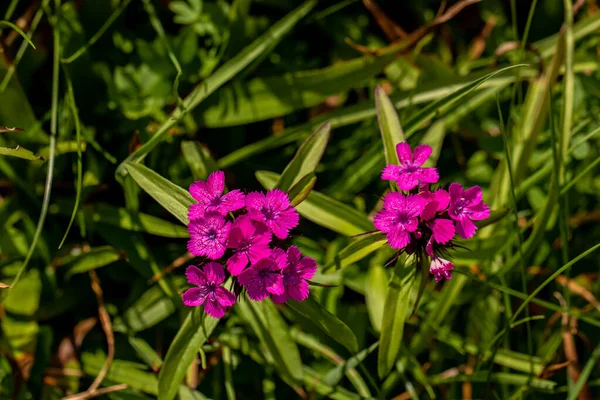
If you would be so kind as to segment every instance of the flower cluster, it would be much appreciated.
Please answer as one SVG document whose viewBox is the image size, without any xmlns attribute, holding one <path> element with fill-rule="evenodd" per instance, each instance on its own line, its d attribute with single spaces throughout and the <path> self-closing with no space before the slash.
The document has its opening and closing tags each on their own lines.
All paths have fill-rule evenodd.
<svg viewBox="0 0 600 400">
<path fill-rule="evenodd" d="M 206 181 L 196 181 L 188 189 L 197 203 L 190 206 L 188 214 L 190 239 L 187 248 L 192 255 L 208 259 L 201 269 L 190 265 L 185 272 L 189 283 L 196 286 L 184 292 L 182 301 L 188 306 L 204 306 L 205 312 L 215 318 L 221 318 L 227 309 L 236 302 L 236 295 L 245 289 L 250 300 L 261 301 L 270 296 L 275 303 L 283 303 L 290 298 L 299 301 L 305 300 L 310 292 L 307 280 L 312 278 L 317 268 L 315 259 L 303 256 L 297 247 L 291 245 L 287 250 L 274 246 L 272 242 L 285 239 L 289 236 L 289 231 L 299 224 L 299 215 L 290 202 L 288 194 L 276 188 L 265 193 L 251 192 L 246 195 L 237 189 L 223 194 L 225 184 L 223 171 L 216 171 L 210 175 Z M 234 293 L 223 286 L 227 274 L 233 278 Z"/>
<path fill-rule="evenodd" d="M 385 197 L 383 209 L 375 216 L 374 223 L 375 227 L 385 234 L 391 247 L 411 254 L 416 253 L 418 257 L 431 257 L 430 272 L 437 282 L 452 278 L 453 263 L 441 257 L 448 248 L 452 247 L 452 242 L 456 234 L 465 239 L 471 238 L 475 233 L 477 228 L 473 221 L 487 219 L 490 214 L 489 207 L 483 202 L 481 190 L 477 185 L 465 190 L 461 184 L 451 183 L 448 190 L 441 189 L 431 190 L 430 185 L 438 182 L 439 176 L 437 168 L 422 168 L 432 151 L 431 147 L 424 145 L 415 146 L 414 154 L 407 142 L 396 145 L 397 152 L 401 165 L 388 165 L 383 169 L 381 179 L 395 181 L 402 192 L 391 192 Z"/>
</svg>

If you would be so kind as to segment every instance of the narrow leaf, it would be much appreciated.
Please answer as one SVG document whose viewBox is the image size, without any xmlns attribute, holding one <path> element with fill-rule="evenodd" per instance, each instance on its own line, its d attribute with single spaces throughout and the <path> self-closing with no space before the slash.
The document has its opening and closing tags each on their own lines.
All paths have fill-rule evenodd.
<svg viewBox="0 0 600 400">
<path fill-rule="evenodd" d="M 125 166 L 129 173 L 139 186 L 151 196 L 168 211 L 181 221 L 185 226 L 189 222 L 187 216 L 188 210 L 193 200 L 189 192 L 169 181 L 150 169 L 140 164 L 133 164 L 127 163 Z"/>
<path fill-rule="evenodd" d="M 215 328 L 220 320 L 207 316 L 203 317 L 203 312 L 201 308 L 197 307 L 192 310 L 187 316 L 170 346 L 165 357 L 163 366 L 160 371 L 158 377 L 158 400 L 173 400 L 179 391 L 179 386 L 185 375 L 199 348 L 207 341 L 208 337 Z"/>
<path fill-rule="evenodd" d="M 308 137 L 300 147 L 292 160 L 287 166 L 280 177 L 276 187 L 286 192 L 303 177 L 310 173 L 313 173 L 318 165 L 327 145 L 329 139 L 331 128 L 331 124 L 327 121 L 317 129 L 312 135 Z"/>
<path fill-rule="evenodd" d="M 397 144 L 405 141 L 404 136 L 397 113 L 394 106 L 385 92 L 380 86 L 377 86 L 375 90 L 375 99 L 378 121 L 383 142 L 385 159 L 388 164 L 399 165 L 399 159 L 396 150 L 396 146 Z"/>
<path fill-rule="evenodd" d="M 0 155 L 3 155 L 15 157 L 32 161 L 41 160 L 42 158 L 41 156 L 37 156 L 32 152 L 20 146 L 15 147 L 17 148 L 11 149 L 13 148 L 0 147 Z"/>
<path fill-rule="evenodd" d="M 299 180 L 289 191 L 289 195 L 292 206 L 296 207 L 306 199 L 312 190 L 315 184 L 317 179 L 314 173 L 309 173 Z"/>
<path fill-rule="evenodd" d="M 380 232 L 372 232 L 356 238 L 347 246 L 341 250 L 339 252 L 333 261 L 329 262 L 323 267 L 322 272 L 324 272 L 334 266 L 338 268 L 343 268 L 360 260 L 382 247 L 386 242 L 386 238 L 384 234 Z"/>
<path fill-rule="evenodd" d="M 403 265 L 403 261 L 399 260 L 396 265 L 394 273 L 388 287 L 383 316 L 378 357 L 378 375 L 382 379 L 388 375 L 394 366 L 400 350 L 409 303 L 409 296 L 415 277 L 415 270 L 412 264 Z"/>
<path fill-rule="evenodd" d="M 321 331 L 328 336 L 348 349 L 350 352 L 355 353 L 358 351 L 358 342 L 352 330 L 342 321 L 328 311 L 317 301 L 312 296 L 301 302 L 290 300 L 286 303 L 292 311 L 298 314 L 306 320 L 313 324 Z"/>
</svg>

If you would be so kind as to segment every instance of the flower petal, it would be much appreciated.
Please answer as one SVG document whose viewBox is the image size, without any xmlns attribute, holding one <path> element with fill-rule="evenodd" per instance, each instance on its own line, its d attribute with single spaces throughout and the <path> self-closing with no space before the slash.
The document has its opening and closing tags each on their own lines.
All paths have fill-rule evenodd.
<svg viewBox="0 0 600 400">
<path fill-rule="evenodd" d="M 413 155 L 410 146 L 407 142 L 402 142 L 398 144 L 397 143 L 396 148 L 397 154 L 399 158 L 401 164 L 412 163 L 413 159 Z"/>
<path fill-rule="evenodd" d="M 220 304 L 224 306 L 232 306 L 234 305 L 236 301 L 236 297 L 233 293 L 222 286 L 218 286 L 220 287 L 217 287 L 215 292 L 215 296 Z"/>
<path fill-rule="evenodd" d="M 238 276 L 245 269 L 248 264 L 248 257 L 246 253 L 241 252 L 237 252 L 231 256 L 226 262 L 227 268 L 231 275 Z"/>
<path fill-rule="evenodd" d="M 463 196 L 468 203 L 468 205 L 473 206 L 478 204 L 482 202 L 482 191 L 480 187 L 478 186 L 474 186 L 464 191 Z"/>
<path fill-rule="evenodd" d="M 190 193 L 195 200 L 201 203 L 207 203 L 210 201 L 211 197 L 209 190 L 208 190 L 206 182 L 202 181 L 195 181 L 189 188 Z"/>
<path fill-rule="evenodd" d="M 438 203 L 438 210 L 436 211 L 441 211 L 446 209 L 447 208 L 450 201 L 450 195 L 445 190 L 441 189 L 434 191 L 433 195 L 435 199 Z"/>
<path fill-rule="evenodd" d="M 475 233 L 477 229 L 476 225 L 469 219 L 467 218 L 462 218 L 457 221 L 456 230 L 459 235 L 465 239 L 468 239 L 472 237 Z"/>
<path fill-rule="evenodd" d="M 449 193 L 451 197 L 451 202 L 453 202 L 457 201 L 461 199 L 463 195 L 463 188 L 461 184 L 454 182 L 449 186 Z"/>
<path fill-rule="evenodd" d="M 478 204 L 469 208 L 470 215 L 468 216 L 473 220 L 482 220 L 490 217 L 490 209 L 488 205 L 482 202 Z"/>
<path fill-rule="evenodd" d="M 299 267 L 297 271 L 298 276 L 304 279 L 312 279 L 317 270 L 317 266 L 316 262 L 313 258 L 309 257 L 304 257 L 299 263 Z"/>
<path fill-rule="evenodd" d="M 410 241 L 410 235 L 402 227 L 398 227 L 391 230 L 387 235 L 388 241 L 391 247 L 397 249 L 403 249 Z"/>
<path fill-rule="evenodd" d="M 206 187 L 210 195 L 210 198 L 213 198 L 219 196 L 223 193 L 224 189 L 225 180 L 224 171 L 215 171 L 209 175 L 207 180 Z"/>
<path fill-rule="evenodd" d="M 455 227 L 453 221 L 448 219 L 443 219 L 439 218 L 432 221 L 430 225 L 435 241 L 443 244 L 448 242 L 454 237 L 455 233 Z"/>
<path fill-rule="evenodd" d="M 204 309 L 205 313 L 214 318 L 219 319 L 223 317 L 225 313 L 226 309 L 226 307 L 219 303 L 219 301 L 214 297 L 208 301 L 204 304 Z"/>
<path fill-rule="evenodd" d="M 186 268 L 185 273 L 188 283 L 198 286 L 202 286 L 207 283 L 207 279 L 203 271 L 195 266 L 191 265 Z"/>
<path fill-rule="evenodd" d="M 203 304 L 206 298 L 206 292 L 199 288 L 190 288 L 183 293 L 182 297 L 183 303 L 187 306 L 199 306 Z"/>
<path fill-rule="evenodd" d="M 221 203 L 219 207 L 222 214 L 227 214 L 228 212 L 237 210 L 243 208 L 245 203 L 245 195 L 239 190 L 233 190 L 221 196 Z"/>
<path fill-rule="evenodd" d="M 414 150 L 414 165 L 417 166 L 422 166 L 426 161 L 430 155 L 432 151 L 431 147 L 427 145 L 421 144 L 422 145 L 417 145 Z"/>
<path fill-rule="evenodd" d="M 285 293 L 281 295 L 271 295 L 271 298 L 274 303 L 279 304 L 283 304 L 291 297 L 286 293 Z"/>
<path fill-rule="evenodd" d="M 391 164 L 387 164 L 382 171 L 381 178 L 382 180 L 395 181 L 397 180 L 400 174 L 404 169 L 404 167 L 396 165 Z"/>
<path fill-rule="evenodd" d="M 399 188 L 404 191 L 407 191 L 411 190 L 417 186 L 419 182 L 419 178 L 420 174 L 417 172 L 412 172 L 402 171 L 396 179 Z"/>
<path fill-rule="evenodd" d="M 434 183 L 438 182 L 439 178 L 439 172 L 438 174 L 437 168 L 421 168 L 419 171 L 418 177 L 420 181 L 427 183 Z"/>
<path fill-rule="evenodd" d="M 293 299 L 300 302 L 307 299 L 309 295 L 309 285 L 305 280 L 301 280 L 298 284 L 288 286 L 287 289 L 289 296 Z"/>
<path fill-rule="evenodd" d="M 221 264 L 214 262 L 209 262 L 203 267 L 204 273 L 208 282 L 213 283 L 219 285 L 225 280 L 225 276 L 223 267 Z"/>
<path fill-rule="evenodd" d="M 191 221 L 200 219 L 204 218 L 206 207 L 204 204 L 192 204 L 188 210 L 188 219 Z"/>
</svg>

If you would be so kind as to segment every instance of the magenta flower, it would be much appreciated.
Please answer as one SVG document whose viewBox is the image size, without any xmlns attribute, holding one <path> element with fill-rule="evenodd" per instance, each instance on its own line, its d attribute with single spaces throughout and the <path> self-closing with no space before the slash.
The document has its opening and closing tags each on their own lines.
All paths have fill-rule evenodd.
<svg viewBox="0 0 600 400">
<path fill-rule="evenodd" d="M 212 212 L 206 214 L 200 219 L 190 221 L 188 225 L 188 229 L 190 236 L 187 246 L 189 252 L 196 256 L 205 256 L 213 260 L 219 259 L 224 253 L 226 249 L 226 243 L 231 225 L 231 223 L 226 221 L 221 215 Z"/>
<path fill-rule="evenodd" d="M 264 223 L 278 239 L 283 239 L 288 238 L 289 230 L 297 226 L 299 222 L 299 216 L 297 212 L 291 205 L 288 194 L 278 189 L 268 191 L 265 196 L 265 194 L 258 192 L 249 193 L 246 197 L 246 207 L 248 211 L 248 215 L 252 220 Z"/>
<path fill-rule="evenodd" d="M 248 297 L 253 300 L 257 301 L 261 301 L 268 297 L 270 294 L 281 295 L 285 292 L 285 288 L 281 271 L 285 266 L 286 260 L 286 253 L 282 250 L 277 248 L 272 250 L 270 257 L 263 258 L 241 273 L 238 277 L 238 282 L 247 289 Z"/>
<path fill-rule="evenodd" d="M 440 213 L 446 210 L 450 200 L 450 195 L 444 190 L 440 189 L 434 192 L 424 191 L 418 194 L 427 202 L 420 217 L 427 223 L 432 232 L 432 237 L 427 246 L 427 251 L 429 255 L 433 255 L 432 250 L 433 243 L 430 241 L 434 240 L 435 242 L 444 244 L 451 240 L 455 234 L 455 228 L 454 223 L 451 219 L 435 217 Z"/>
<path fill-rule="evenodd" d="M 414 154 L 411 150 L 410 145 L 405 142 L 397 144 L 396 149 L 400 161 L 400 165 L 388 164 L 382 172 L 381 178 L 384 180 L 396 181 L 400 189 L 406 191 L 410 190 L 416 187 L 420 182 L 425 183 L 436 183 L 439 179 L 439 175 L 436 168 L 421 168 L 432 152 L 432 148 L 427 145 L 419 145 L 415 147 Z"/>
<path fill-rule="evenodd" d="M 188 213 L 188 219 L 193 220 L 201 218 L 207 212 L 216 212 L 224 216 L 229 212 L 237 210 L 244 206 L 244 194 L 238 190 L 233 190 L 225 194 L 223 194 L 225 184 L 224 171 L 216 171 L 211 173 L 206 181 L 196 181 L 188 188 L 192 196 L 198 203 L 190 206 Z"/>
<path fill-rule="evenodd" d="M 410 241 L 410 233 L 416 231 L 418 227 L 418 221 L 417 217 L 422 213 L 426 202 L 423 198 L 417 195 L 412 195 L 406 196 L 401 193 L 394 192 L 388 194 L 384 201 L 384 208 L 374 217 L 374 223 L 375 227 L 386 234 L 389 243 L 392 248 L 401 249 L 405 247 Z"/>
<path fill-rule="evenodd" d="M 482 220 L 488 218 L 490 214 L 490 209 L 483 201 L 481 188 L 477 186 L 472 187 L 466 190 L 458 183 L 452 183 L 449 188 L 450 198 L 450 205 L 448 211 L 449 216 L 457 222 L 456 230 L 460 236 L 466 239 L 471 238 L 475 233 L 478 227 L 471 221 L 478 220 Z"/>
<path fill-rule="evenodd" d="M 235 220 L 229 232 L 227 247 L 235 249 L 233 254 L 227 261 L 227 269 L 233 276 L 237 276 L 245 269 L 249 261 L 252 265 L 262 258 L 268 257 L 271 252 L 269 245 L 271 238 L 271 234 L 268 229 L 264 224 L 252 221 L 246 215 L 242 215 Z"/>
<path fill-rule="evenodd" d="M 287 252 L 287 264 L 282 272 L 285 291 L 282 295 L 273 295 L 272 298 L 274 302 L 281 304 L 285 302 L 290 298 L 300 302 L 308 298 L 309 292 L 309 286 L 307 280 L 313 277 L 317 269 L 317 265 L 315 260 L 309 257 L 305 257 L 301 258 L 302 254 L 296 246 L 291 246 Z"/>
<path fill-rule="evenodd" d="M 434 275 L 435 282 L 440 282 L 444 278 L 448 280 L 452 278 L 452 271 L 454 267 L 453 263 L 449 261 L 439 257 L 432 257 L 432 261 L 430 267 L 430 273 Z"/>
<path fill-rule="evenodd" d="M 209 315 L 215 318 L 221 318 L 225 315 L 226 308 L 232 306 L 236 301 L 236 297 L 233 293 L 221 286 L 225 278 L 223 267 L 219 264 L 215 262 L 209 262 L 204 266 L 202 270 L 194 266 L 188 266 L 185 273 L 189 283 L 198 287 L 187 289 L 182 296 L 182 300 L 186 306 L 200 306 L 204 303 L 204 311 Z"/>
</svg>

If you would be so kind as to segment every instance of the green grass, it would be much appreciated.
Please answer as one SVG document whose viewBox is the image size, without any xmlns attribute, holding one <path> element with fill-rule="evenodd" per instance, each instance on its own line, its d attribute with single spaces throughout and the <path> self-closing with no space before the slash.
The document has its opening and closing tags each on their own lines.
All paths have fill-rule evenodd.
<svg viewBox="0 0 600 400">
<path fill-rule="evenodd" d="M 409 33 L 433 21 L 442 1 L 415 2 L 402 6 L 379 0 L 380 13 L 371 14 L 361 1 L 232 0 L 106 1 L 43 0 L 37 9 L 25 1 L 11 0 L 0 8 L 0 398 L 58 399 L 88 390 L 106 399 L 301 399 L 482 398 L 599 398 L 600 283 L 599 279 L 600 64 L 597 57 L 599 17 L 589 5 L 573 10 L 573 2 L 494 0 L 475 2 L 410 46 L 409 38 L 390 47 L 403 51 L 361 55 L 348 41 L 376 50 L 391 44 L 380 24 L 397 25 Z M 219 321 L 182 305 L 185 265 L 203 262 L 187 255 L 188 185 L 218 169 L 226 170 L 227 188 L 248 191 L 277 188 L 288 191 L 302 218 L 290 241 L 319 264 L 308 301 L 279 306 L 242 299 Z M 494 217 L 482 222 L 476 236 L 449 253 L 456 266 L 452 280 L 438 284 L 429 278 L 427 261 L 416 274 L 414 257 L 395 257 L 381 233 L 374 232 L 373 217 L 385 192 L 396 187 L 379 178 L 386 162 L 397 162 L 395 143 L 405 139 L 412 145 L 423 143 L 435 148 L 429 163 L 439 169 L 442 184 L 480 185 Z M 492 16 L 496 25 L 476 44 L 486 43 L 480 57 L 471 60 L 476 39 Z M 510 41 L 514 49 L 498 53 Z"/>
</svg>

